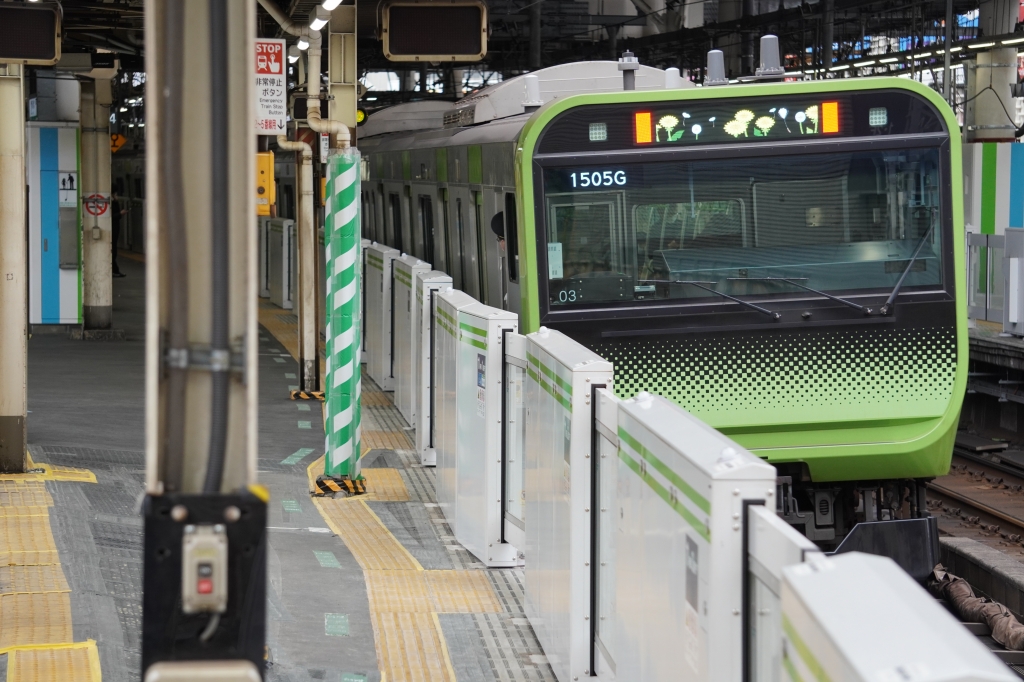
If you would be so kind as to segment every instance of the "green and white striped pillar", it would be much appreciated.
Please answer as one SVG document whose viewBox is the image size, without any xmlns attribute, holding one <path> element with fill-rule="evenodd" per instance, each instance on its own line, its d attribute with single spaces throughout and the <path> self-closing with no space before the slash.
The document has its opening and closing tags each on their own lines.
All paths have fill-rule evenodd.
<svg viewBox="0 0 1024 682">
<path fill-rule="evenodd" d="M 327 302 L 327 352 L 325 396 L 327 417 L 325 422 L 326 440 L 325 475 L 355 479 L 359 477 L 360 433 L 361 412 L 360 403 L 361 386 L 360 349 L 361 336 L 360 286 L 361 239 L 359 217 L 360 195 L 360 155 L 357 149 L 345 149 L 331 157 L 328 164 L 327 215 L 325 222 Z"/>
</svg>

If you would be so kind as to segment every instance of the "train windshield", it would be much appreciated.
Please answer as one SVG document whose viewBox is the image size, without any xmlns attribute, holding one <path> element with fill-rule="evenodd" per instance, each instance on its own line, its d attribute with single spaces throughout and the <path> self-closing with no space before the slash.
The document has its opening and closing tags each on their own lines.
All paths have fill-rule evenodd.
<svg viewBox="0 0 1024 682">
<path fill-rule="evenodd" d="M 889 293 L 909 266 L 902 292 L 941 286 L 940 157 L 937 147 L 833 153 L 759 156 L 695 161 L 661 161 L 612 165 L 546 167 L 544 173 L 548 290 L 551 307 L 600 306 L 623 302 L 716 298 L 715 291 L 750 300 L 808 296 L 807 288 L 843 295 Z"/>
</svg>

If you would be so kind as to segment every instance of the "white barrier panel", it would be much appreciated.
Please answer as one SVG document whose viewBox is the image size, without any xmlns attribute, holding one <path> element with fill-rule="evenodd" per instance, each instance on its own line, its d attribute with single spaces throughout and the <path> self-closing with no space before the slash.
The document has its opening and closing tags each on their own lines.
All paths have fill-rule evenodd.
<svg viewBox="0 0 1024 682">
<path fill-rule="evenodd" d="M 366 347 L 366 338 L 367 322 L 365 300 L 366 276 L 366 268 L 365 251 L 372 244 L 371 240 L 363 239 L 361 241 L 362 252 L 364 256 L 360 265 L 361 267 L 360 275 L 362 278 L 363 286 L 359 287 L 360 297 L 360 309 L 363 322 L 361 325 L 362 341 L 360 349 L 360 363 L 368 363 L 368 357 Z"/>
<path fill-rule="evenodd" d="M 367 366 L 367 373 L 383 391 L 391 391 L 395 387 L 392 375 L 392 351 L 393 345 L 392 326 L 393 322 L 392 309 L 392 261 L 401 255 L 396 249 L 374 242 L 365 248 L 365 277 L 364 282 Z"/>
<path fill-rule="evenodd" d="M 444 403 L 442 448 L 438 451 L 437 476 L 438 500 L 458 541 L 488 567 L 517 565 L 518 550 L 510 544 L 502 542 L 501 465 L 503 336 L 517 330 L 518 316 L 514 313 L 482 305 L 460 292 L 448 291 L 437 297 L 435 334 L 445 339 L 437 352 L 445 373 L 440 384 L 445 389 L 435 402 Z"/>
<path fill-rule="evenodd" d="M 526 374 L 526 418 L 525 593 L 526 611 L 557 677 L 563 682 L 589 674 L 591 555 L 591 479 L 592 387 L 612 384 L 612 364 L 563 334 L 545 328 L 527 336 L 525 364 Z"/>
<path fill-rule="evenodd" d="M 822 562 L 806 563 L 784 569 L 782 587 L 783 653 L 778 679 L 864 682 L 1010 682 L 1018 677 L 891 559 L 858 553 L 847 553 Z"/>
<path fill-rule="evenodd" d="M 617 679 L 651 682 L 674 682 L 681 679 L 704 682 L 739 682 L 742 678 L 744 547 L 743 518 L 746 506 L 775 493 L 775 469 L 668 400 L 643 393 L 618 405 L 617 433 L 618 463 L 615 501 L 600 500 L 601 507 L 613 509 L 612 516 L 618 526 L 614 541 L 615 571 L 614 607 L 609 650 Z"/>
<path fill-rule="evenodd" d="M 434 359 L 433 337 L 434 319 L 432 301 L 440 290 L 450 288 L 452 284 L 451 276 L 439 271 L 417 272 L 413 304 L 414 348 L 413 368 L 415 378 L 414 417 L 416 449 L 422 466 L 436 466 L 436 451 L 434 443 L 433 416 L 433 393 Z"/>
<path fill-rule="evenodd" d="M 420 273 L 430 271 L 430 264 L 408 255 L 393 260 L 393 284 L 394 354 L 393 358 L 395 394 L 394 401 L 400 413 L 410 425 L 415 424 L 415 403 L 416 390 L 415 359 L 417 355 L 415 341 L 418 327 L 414 322 L 414 285 L 416 276 Z"/>
<path fill-rule="evenodd" d="M 782 627 L 781 588 L 784 568 L 807 561 L 823 561 L 827 560 L 818 547 L 776 514 L 774 496 L 766 495 L 766 505 L 751 505 L 746 516 L 746 528 L 748 547 L 748 603 L 744 611 L 744 625 L 749 637 L 748 654 L 751 658 L 751 682 L 782 682 L 779 674 L 782 657 Z"/>
<path fill-rule="evenodd" d="M 271 219 L 269 223 L 267 248 L 268 254 L 268 274 L 269 296 L 272 303 L 284 309 L 292 309 L 297 275 L 297 258 L 294 220 L 286 219 Z"/>
<path fill-rule="evenodd" d="M 457 478 L 458 432 L 457 414 L 458 376 L 458 362 L 460 358 L 460 343 L 458 333 L 458 311 L 478 302 L 463 292 L 449 288 L 436 295 L 434 301 L 435 394 L 434 401 L 435 413 L 434 434 L 436 454 L 436 466 L 435 485 L 437 501 L 450 525 L 455 528 L 458 502 Z"/>
</svg>

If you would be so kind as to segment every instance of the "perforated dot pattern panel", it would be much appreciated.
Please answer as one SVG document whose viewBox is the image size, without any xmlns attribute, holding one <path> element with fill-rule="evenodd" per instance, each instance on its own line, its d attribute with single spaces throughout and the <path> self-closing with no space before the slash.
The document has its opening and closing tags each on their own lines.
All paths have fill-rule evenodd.
<svg viewBox="0 0 1024 682">
<path fill-rule="evenodd" d="M 940 415 L 948 408 L 956 374 L 956 331 L 947 328 L 848 330 L 725 336 L 717 335 L 603 340 L 593 349 L 615 365 L 615 393 L 626 399 L 644 390 L 664 396 L 715 426 L 774 423 L 781 424 L 836 419 L 851 420 Z"/>
</svg>

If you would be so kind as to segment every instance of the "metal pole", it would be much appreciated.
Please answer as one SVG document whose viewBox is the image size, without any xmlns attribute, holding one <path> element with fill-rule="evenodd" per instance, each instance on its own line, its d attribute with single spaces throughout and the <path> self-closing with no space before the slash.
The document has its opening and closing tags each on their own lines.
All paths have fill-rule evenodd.
<svg viewBox="0 0 1024 682">
<path fill-rule="evenodd" d="M 107 204 L 107 210 L 98 216 L 85 211 L 82 237 L 83 301 L 84 326 L 88 329 L 109 329 L 112 325 L 112 229 L 112 206 Z M 88 80 L 81 81 L 80 110 L 82 131 L 81 146 L 82 155 L 80 184 L 83 198 L 97 194 L 110 199 L 111 159 L 109 136 L 109 112 L 112 99 L 110 80 Z"/>
<path fill-rule="evenodd" d="M 328 183 L 330 200 L 326 224 L 327 302 L 327 357 L 326 390 L 327 416 L 325 426 L 327 445 L 324 473 L 329 476 L 359 478 L 361 404 L 361 382 L 360 359 L 361 352 L 360 267 L 361 262 L 360 205 L 360 156 L 358 150 L 349 148 L 331 157 L 328 168 Z"/>
<path fill-rule="evenodd" d="M 542 38 L 541 34 L 542 0 L 534 0 L 532 5 L 529 8 L 530 26 L 529 41 L 529 69 L 534 70 L 542 68 Z"/>
<path fill-rule="evenodd" d="M 0 473 L 24 473 L 26 444 L 27 376 L 27 268 L 26 201 L 24 151 L 24 130 L 22 67 L 16 64 L 0 64 Z"/>
<path fill-rule="evenodd" d="M 946 8 L 944 46 L 943 87 L 943 96 L 947 103 L 950 102 L 952 89 L 951 84 L 951 57 L 950 48 L 952 47 L 953 13 L 953 0 L 946 0 Z"/>
<path fill-rule="evenodd" d="M 826 73 L 832 67 L 833 61 L 834 25 L 835 17 L 834 4 L 834 0 L 825 0 L 823 33 L 822 37 L 823 49 L 822 54 L 823 68 Z"/>
</svg>

